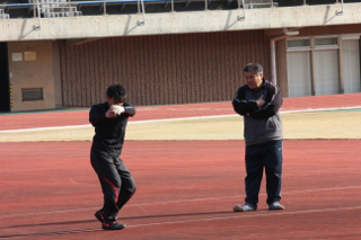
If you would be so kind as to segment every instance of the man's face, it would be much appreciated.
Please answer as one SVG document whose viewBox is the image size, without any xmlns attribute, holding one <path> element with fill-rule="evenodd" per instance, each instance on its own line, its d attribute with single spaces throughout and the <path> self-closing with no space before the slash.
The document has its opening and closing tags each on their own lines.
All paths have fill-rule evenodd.
<svg viewBox="0 0 361 240">
<path fill-rule="evenodd" d="M 118 105 L 122 106 L 123 104 L 123 102 L 116 100 L 113 98 L 106 97 L 107 101 L 108 101 L 108 105 L 110 106 L 114 105 Z"/>
<path fill-rule="evenodd" d="M 250 89 L 254 90 L 254 91 L 259 89 L 261 86 L 262 85 L 263 73 L 259 73 L 258 75 L 253 72 L 245 72 L 244 74 L 246 83 L 249 87 Z"/>
</svg>

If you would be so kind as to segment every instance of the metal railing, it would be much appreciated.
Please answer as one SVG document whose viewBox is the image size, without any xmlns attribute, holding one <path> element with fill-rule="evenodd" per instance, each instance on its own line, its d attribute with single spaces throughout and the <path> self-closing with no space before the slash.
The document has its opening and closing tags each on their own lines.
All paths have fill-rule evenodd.
<svg viewBox="0 0 361 240">
<path fill-rule="evenodd" d="M 9 19 L 10 18 L 9 14 L 5 13 L 5 10 L 4 9 L 0 9 L 0 19 Z"/>
<path fill-rule="evenodd" d="M 167 7 L 170 3 L 170 9 L 163 7 L 165 11 L 175 12 L 179 9 L 179 4 L 183 4 L 184 8 L 188 8 L 188 10 L 192 10 L 192 4 L 203 4 L 203 10 L 212 10 L 211 5 L 216 3 L 233 4 L 233 9 L 242 9 L 267 8 L 280 7 L 284 6 L 284 3 L 288 4 L 292 1 L 282 0 L 87 0 L 83 1 L 77 0 L 78 1 L 70 0 L 29 0 L 29 3 L 19 2 L 8 2 L 0 3 L 0 19 L 6 19 L 11 18 L 10 10 L 15 11 L 18 9 L 22 9 L 27 8 L 33 11 L 33 17 L 51 18 L 58 17 L 73 17 L 82 16 L 82 10 L 88 8 L 97 7 L 102 12 L 99 14 L 109 14 L 108 9 L 121 6 L 123 10 L 127 6 L 136 6 L 137 12 L 143 14 L 144 19 L 147 6 L 159 4 L 163 4 Z M 341 15 L 344 10 L 344 0 L 334 0 L 333 3 L 342 5 L 342 9 L 336 12 L 337 15 Z M 310 4 L 309 0 L 300 0 L 294 3 L 295 6 L 309 5 Z M 319 1 L 322 2 L 333 2 L 331 1 Z M 215 9 L 223 9 L 219 7 Z M 123 14 L 120 11 L 119 14 Z M 177 4 L 178 9 L 176 7 Z"/>
<path fill-rule="evenodd" d="M 41 13 L 44 18 L 65 17 L 69 17 L 80 16 L 82 15 L 80 11 L 78 11 L 76 6 L 72 4 L 73 3 L 69 0 L 32 0 L 33 4 L 37 9 L 38 16 Z"/>
<path fill-rule="evenodd" d="M 60 17 L 81 16 L 81 8 L 92 7 L 96 6 L 102 9 L 102 14 L 107 14 L 107 7 L 131 5 L 137 5 L 138 13 L 145 12 L 145 8 L 147 4 L 163 4 L 167 5 L 170 4 L 170 11 L 175 13 L 175 4 L 183 3 L 186 7 L 191 5 L 193 3 L 197 3 L 204 2 L 204 10 L 209 10 L 209 7 L 212 2 L 224 2 L 228 3 L 235 2 L 239 0 L 88 0 L 84 1 L 64 0 L 29 0 L 29 3 L 19 2 L 8 2 L 0 3 L 0 9 L 4 9 L 4 14 L 9 14 L 5 11 L 25 8 L 32 9 L 35 17 L 38 11 L 44 16 L 41 17 Z M 270 0 L 261 0 L 262 2 L 255 0 L 250 1 L 246 1 L 245 6 L 246 8 L 261 7 L 272 7 L 277 4 Z"/>
</svg>

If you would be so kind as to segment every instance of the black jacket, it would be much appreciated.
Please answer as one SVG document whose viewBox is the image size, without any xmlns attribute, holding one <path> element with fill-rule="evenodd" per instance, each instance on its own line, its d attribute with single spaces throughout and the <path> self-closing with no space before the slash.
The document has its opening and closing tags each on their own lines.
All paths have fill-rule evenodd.
<svg viewBox="0 0 361 240">
<path fill-rule="evenodd" d="M 267 80 L 263 79 L 263 82 L 260 88 L 256 91 L 251 90 L 246 84 L 239 88 L 232 103 L 233 107 L 236 112 L 244 117 L 244 137 L 247 145 L 258 144 L 270 141 L 281 140 L 283 139 L 282 130 L 282 121 L 279 112 L 283 101 L 282 94 L 278 86 L 275 85 Z M 256 100 L 262 96 L 265 101 L 265 104 L 259 108 L 257 107 Z"/>
<path fill-rule="evenodd" d="M 93 143 L 92 150 L 102 150 L 109 151 L 106 149 L 110 148 L 121 149 L 123 145 L 126 127 L 129 117 L 135 115 L 135 109 L 130 103 L 126 102 L 124 104 L 125 112 L 121 114 L 115 118 L 106 118 L 105 115 L 109 108 L 108 102 L 104 102 L 93 106 L 92 107 L 89 113 L 89 119 L 90 123 L 94 126 L 95 130 L 95 134 L 93 138 Z"/>
</svg>

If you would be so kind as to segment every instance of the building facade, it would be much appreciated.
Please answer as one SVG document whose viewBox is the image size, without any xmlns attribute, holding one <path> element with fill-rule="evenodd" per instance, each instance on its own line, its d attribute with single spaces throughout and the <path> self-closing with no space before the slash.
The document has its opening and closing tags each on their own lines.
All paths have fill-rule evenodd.
<svg viewBox="0 0 361 240">
<path fill-rule="evenodd" d="M 48 109 L 63 107 L 88 107 L 95 103 L 105 100 L 105 90 L 108 85 L 119 82 L 128 90 L 128 98 L 134 104 L 140 106 L 176 104 L 222 101 L 231 101 L 235 90 L 244 83 L 242 77 L 242 67 L 249 62 L 259 62 L 264 66 L 266 78 L 278 84 L 286 97 L 293 97 L 361 92 L 360 42 L 361 30 L 361 1 L 261 1 L 253 0 L 185 1 L 165 0 L 130 1 L 120 0 L 80 1 L 58 0 L 34 0 L 0 4 L 0 48 L 0 112 Z"/>
</svg>

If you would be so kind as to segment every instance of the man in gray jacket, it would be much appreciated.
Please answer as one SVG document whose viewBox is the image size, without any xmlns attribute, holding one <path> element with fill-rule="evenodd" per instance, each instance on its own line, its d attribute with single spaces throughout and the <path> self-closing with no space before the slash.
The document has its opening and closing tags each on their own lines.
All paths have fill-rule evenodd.
<svg viewBox="0 0 361 240">
<path fill-rule="evenodd" d="M 258 196 L 263 176 L 263 169 L 265 169 L 266 179 L 267 203 L 270 210 L 283 210 L 284 206 L 279 203 L 281 199 L 282 150 L 282 142 L 283 138 L 282 131 L 282 121 L 279 112 L 283 101 L 282 94 L 279 87 L 264 78 L 262 65 L 256 63 L 250 63 L 245 66 L 243 72 L 246 80 L 246 84 L 239 88 L 232 103 L 235 111 L 244 117 L 244 135 L 246 146 L 245 160 L 247 175 L 245 179 L 246 195 L 245 204 L 241 205 L 235 205 L 233 209 L 236 212 L 254 211 L 257 210 Z"/>
</svg>

